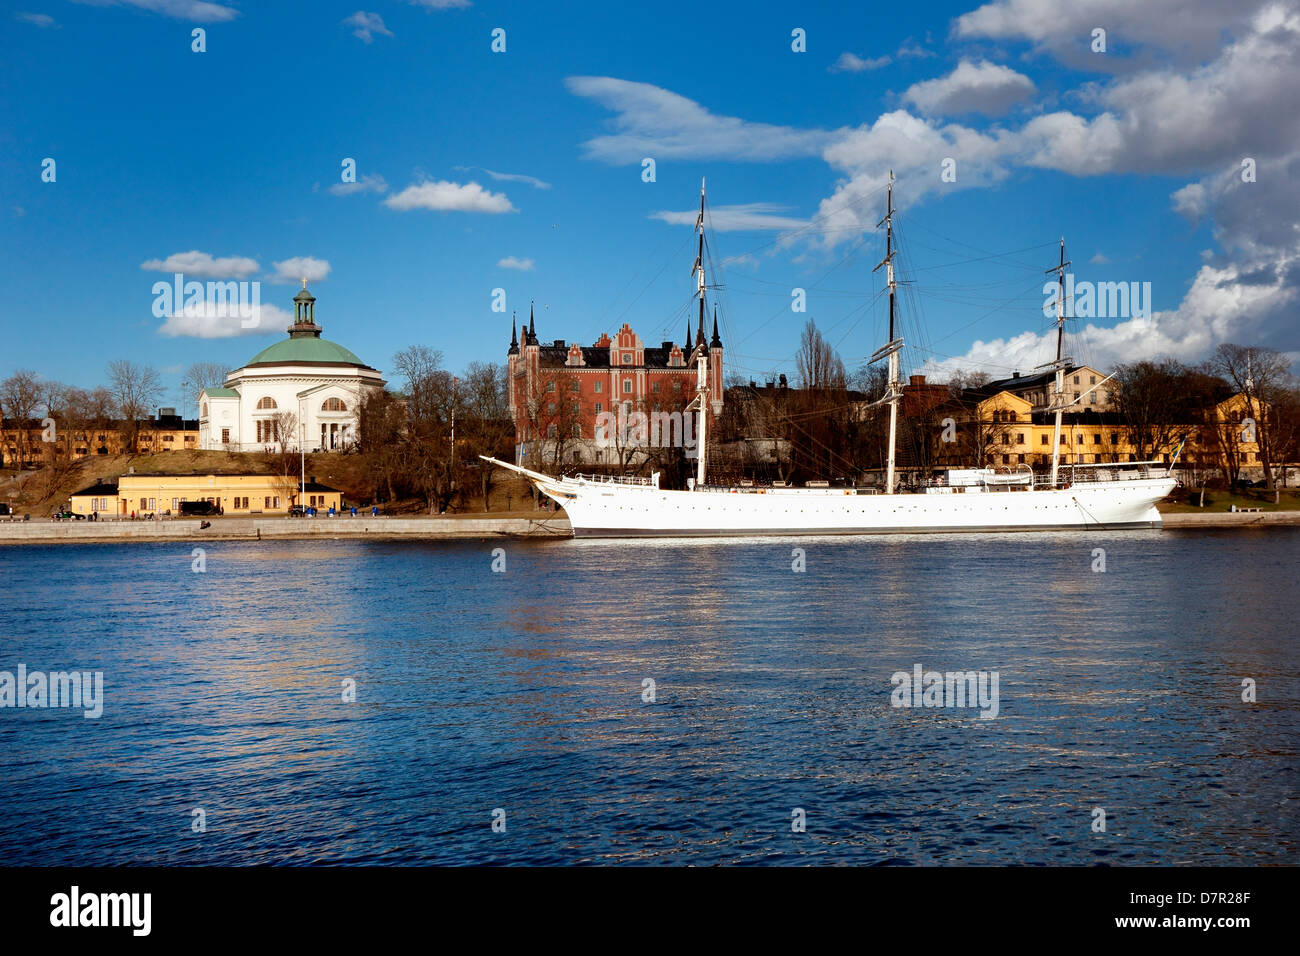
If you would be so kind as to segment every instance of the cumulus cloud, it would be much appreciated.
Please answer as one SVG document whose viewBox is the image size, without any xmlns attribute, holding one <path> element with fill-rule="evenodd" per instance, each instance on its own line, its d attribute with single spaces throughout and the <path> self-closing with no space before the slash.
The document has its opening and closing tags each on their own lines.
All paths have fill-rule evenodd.
<svg viewBox="0 0 1300 956">
<path fill-rule="evenodd" d="M 977 63 L 963 59 L 952 72 L 943 77 L 918 83 L 910 87 L 903 95 L 903 100 L 916 106 L 923 112 L 930 115 L 946 115 L 972 113 L 999 115 L 1014 105 L 1032 96 L 1036 89 L 1034 83 L 1026 76 L 1007 67 L 984 60 Z"/>
<path fill-rule="evenodd" d="M 1300 284 L 1300 121 L 1300 15 L 1293 0 L 1153 0 L 1139 5 L 1122 0 L 1083 0 L 1063 7 L 1054 0 L 994 0 L 953 24 L 957 37 L 1028 41 L 1041 53 L 1068 62 L 1084 50 L 1092 72 L 1115 74 L 1065 94 L 1075 108 L 1037 115 L 1020 124 L 973 124 L 943 120 L 944 113 L 1002 108 L 1033 91 L 1028 77 L 982 61 L 909 89 L 905 102 L 916 110 L 896 109 L 856 128 L 833 130 L 781 127 L 721 115 L 663 88 L 605 78 L 570 78 L 570 89 L 611 109 L 613 132 L 584 143 L 589 157 L 611 163 L 636 163 L 643 156 L 759 162 L 818 154 L 840 177 L 803 234 L 832 247 L 874 228 L 891 168 L 911 205 L 937 192 L 995 185 L 1023 169 L 1046 169 L 1077 177 L 1138 174 L 1186 178 L 1170 197 L 1174 210 L 1193 220 L 1211 219 L 1220 251 L 1201 262 L 1187 294 L 1175 309 L 1086 331 L 1100 362 L 1164 354 L 1192 357 L 1227 339 L 1296 344 L 1293 292 Z M 959 363 L 1004 365 L 1008 354 L 1030 367 L 1043 361 L 1046 336 L 1026 335 L 977 345 Z M 1124 53 L 1088 54 L 1091 27 L 1105 23 L 1112 44 L 1123 37 Z M 946 157 L 956 159 L 957 181 L 943 184 L 937 171 Z M 693 221 L 693 212 L 676 214 L 674 221 Z M 991 102 L 978 100 L 991 87 L 996 93 Z"/>
<path fill-rule="evenodd" d="M 413 184 L 384 200 L 384 204 L 399 211 L 422 209 L 437 211 L 456 211 L 494 214 L 518 212 L 504 193 L 491 193 L 476 182 L 462 184 L 446 181 Z"/>
<path fill-rule="evenodd" d="M 311 257 L 295 257 L 273 263 L 276 271 L 268 280 L 275 283 L 296 284 L 304 278 L 309 282 L 324 281 L 332 268 L 328 261 Z"/>
<path fill-rule="evenodd" d="M 388 184 L 382 175 L 373 174 L 363 176 L 355 182 L 340 182 L 331 185 L 328 190 L 332 195 L 345 196 L 373 192 L 381 195 L 389 189 Z"/>
<path fill-rule="evenodd" d="M 169 337 L 192 337 L 204 339 L 216 339 L 265 334 L 285 328 L 293 322 L 293 317 L 288 311 L 266 303 L 253 307 L 247 317 L 239 315 L 234 309 L 219 308 L 213 301 L 200 305 L 188 306 L 181 311 L 166 317 L 164 323 L 157 330 L 159 334 Z"/>
<path fill-rule="evenodd" d="M 709 207 L 706 212 L 706 224 L 712 229 L 719 232 L 785 230 L 802 228 L 806 225 L 806 221 L 776 214 L 787 207 L 767 203 L 744 204 Z M 698 219 L 698 209 L 683 211 L 659 211 L 651 214 L 649 218 L 658 219 L 671 224 L 695 226 Z"/>
<path fill-rule="evenodd" d="M 1269 315 L 1294 308 L 1298 293 L 1291 276 L 1297 261 L 1293 258 L 1269 267 L 1264 273 L 1250 272 L 1239 265 L 1201 266 L 1184 298 L 1175 309 L 1153 313 L 1150 318 L 1127 318 L 1110 327 L 1090 323 L 1078 329 L 1069 328 L 1074 343 L 1086 345 L 1087 353 L 1071 356 L 1103 369 L 1140 359 L 1168 356 L 1191 362 L 1204 357 L 1218 344 L 1227 341 L 1263 341 L 1271 338 Z M 955 369 L 986 368 L 997 373 L 1012 369 L 1031 370 L 1054 357 L 1056 331 L 1038 332 L 1026 331 L 1016 336 L 974 342 L 964 355 L 928 363 L 922 371 L 940 378 Z"/>
<path fill-rule="evenodd" d="M 377 13 L 371 13 L 363 11 L 358 11 L 341 21 L 342 25 L 351 29 L 354 36 L 369 45 L 376 34 L 390 37 L 394 35 L 386 26 L 381 16 Z"/>
<path fill-rule="evenodd" d="M 251 258 L 237 256 L 217 258 L 208 253 L 196 250 L 173 254 L 164 259 L 150 259 L 140 265 L 143 270 L 170 273 L 182 273 L 189 277 L 198 278 L 244 278 L 257 272 L 259 268 L 257 261 Z"/>
<path fill-rule="evenodd" d="M 957 18 L 952 29 L 956 37 L 1030 42 L 1037 51 L 1048 53 L 1068 64 L 1102 72 L 1127 67 L 1121 52 L 1131 53 L 1138 50 L 1186 65 L 1201 62 L 1216 52 L 1225 34 L 1235 35 L 1246 29 L 1257 13 L 1277 0 L 1144 0 L 1138 4 L 1127 0 L 1074 0 L 1066 5 L 1056 0 L 995 0 Z M 1093 29 L 1104 28 L 1108 36 L 1105 55 L 1091 52 Z"/>
<path fill-rule="evenodd" d="M 535 264 L 534 260 L 530 258 L 520 258 L 513 256 L 509 256 L 498 260 L 497 267 L 525 271 L 533 271 Z"/>
</svg>

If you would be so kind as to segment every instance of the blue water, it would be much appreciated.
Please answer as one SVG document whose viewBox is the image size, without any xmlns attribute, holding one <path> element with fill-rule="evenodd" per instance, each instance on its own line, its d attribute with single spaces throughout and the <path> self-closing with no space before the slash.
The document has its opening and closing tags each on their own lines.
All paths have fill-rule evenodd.
<svg viewBox="0 0 1300 956">
<path fill-rule="evenodd" d="M 607 863 L 1208 864 L 1296 863 L 1300 686 L 1295 577 L 1300 531 L 1156 532 L 656 543 L 550 541 L 431 544 L 331 541 L 206 543 L 206 572 L 193 573 L 190 547 L 173 543 L 0 548 L 0 670 L 102 670 L 105 710 L 97 721 L 67 709 L 0 709 L 0 862 L 11 864 Z M 999 716 L 982 720 L 974 708 L 891 708 L 892 673 L 924 669 L 998 671 Z M 1257 703 L 1240 700 L 1245 677 L 1257 681 Z M 505 573 L 492 572 L 493 547 L 505 548 Z M 805 549 L 806 572 L 792 571 L 794 547 Z M 356 680 L 357 701 L 342 701 L 343 680 Z M 795 807 L 806 813 L 806 833 L 791 831 Z M 1091 571 L 1097 547 L 1105 548 L 1106 572 Z M 1095 807 L 1106 811 L 1106 832 L 1093 832 Z M 642 701 L 644 679 L 655 680 L 655 702 Z M 496 808 L 505 811 L 505 833 L 491 829 Z M 206 830 L 193 831 L 194 809 L 202 808 Z"/>
</svg>

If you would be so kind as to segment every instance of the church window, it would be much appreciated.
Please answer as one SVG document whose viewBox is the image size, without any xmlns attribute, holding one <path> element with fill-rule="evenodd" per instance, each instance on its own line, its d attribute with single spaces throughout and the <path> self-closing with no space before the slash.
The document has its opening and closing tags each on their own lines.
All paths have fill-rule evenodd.
<svg viewBox="0 0 1300 956">
<path fill-rule="evenodd" d="M 332 412 L 340 412 L 348 410 L 346 404 L 340 399 L 336 397 L 332 397 L 325 400 L 321 406 L 321 411 Z"/>
<path fill-rule="evenodd" d="M 277 404 L 273 398 L 269 396 L 265 396 L 258 400 L 256 408 L 259 410 L 274 409 L 278 408 Z"/>
</svg>

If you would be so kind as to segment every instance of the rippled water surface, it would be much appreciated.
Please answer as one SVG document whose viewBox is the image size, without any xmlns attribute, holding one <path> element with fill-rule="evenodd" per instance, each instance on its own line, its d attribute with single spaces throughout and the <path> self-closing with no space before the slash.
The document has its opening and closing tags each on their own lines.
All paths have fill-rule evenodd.
<svg viewBox="0 0 1300 956">
<path fill-rule="evenodd" d="M 1153 532 L 706 542 L 206 543 L 206 572 L 194 574 L 189 546 L 141 544 L 0 548 L 0 670 L 102 670 L 105 713 L 93 721 L 72 710 L 0 708 L 0 860 L 7 864 L 530 863 L 1296 863 L 1300 710 L 1298 529 L 1261 532 Z M 983 720 L 973 708 L 892 708 L 892 673 L 928 669 L 998 672 L 999 715 Z M 1258 702 L 1242 703 L 1242 679 L 1256 681 Z M 807 832 L 791 832 L 794 808 L 806 813 Z M 504 547 L 505 573 L 492 572 L 493 548 Z M 1096 807 L 1106 811 L 1106 833 L 1092 832 Z M 494 809 L 505 810 L 506 832 L 491 830 Z M 805 550 L 806 572 L 792 571 L 795 547 Z M 356 680 L 357 702 L 342 701 L 347 679 Z M 207 831 L 193 832 L 194 809 L 202 808 Z M 655 702 L 643 702 L 644 680 L 655 681 Z M 1104 547 L 1106 572 L 1090 570 Z"/>
</svg>

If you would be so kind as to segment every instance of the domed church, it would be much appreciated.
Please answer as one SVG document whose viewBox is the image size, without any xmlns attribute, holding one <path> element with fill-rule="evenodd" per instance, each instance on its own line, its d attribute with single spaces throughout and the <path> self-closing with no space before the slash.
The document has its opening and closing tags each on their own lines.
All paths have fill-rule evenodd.
<svg viewBox="0 0 1300 956">
<path fill-rule="evenodd" d="M 357 438 L 359 405 L 366 393 L 383 389 L 386 384 L 379 371 L 363 363 L 353 352 L 322 337 L 322 327 L 314 321 L 315 297 L 307 290 L 305 278 L 302 289 L 294 298 L 294 323 L 287 329 L 288 337 L 260 351 L 244 366 L 229 373 L 222 387 L 204 389 L 200 395 L 199 445 L 202 449 L 253 452 L 299 449 L 300 445 L 308 452 L 347 449 Z"/>
</svg>

